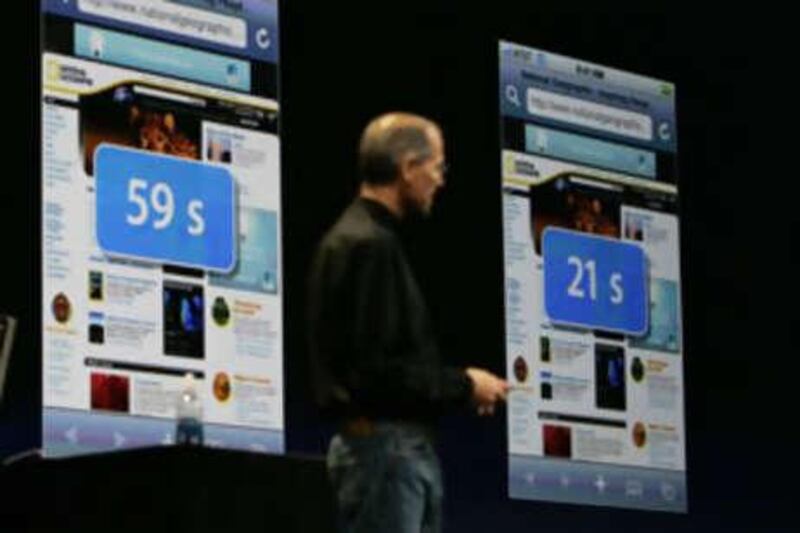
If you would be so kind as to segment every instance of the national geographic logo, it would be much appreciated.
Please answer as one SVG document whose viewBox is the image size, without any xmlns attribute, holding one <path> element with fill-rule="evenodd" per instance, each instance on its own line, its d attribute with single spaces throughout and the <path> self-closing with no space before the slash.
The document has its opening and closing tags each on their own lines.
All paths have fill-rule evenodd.
<svg viewBox="0 0 800 533">
<path fill-rule="evenodd" d="M 66 82 L 72 84 L 84 85 L 89 86 L 93 86 L 94 82 L 92 78 L 90 78 L 85 70 L 81 68 L 67 65 L 62 65 L 57 61 L 52 59 L 47 61 L 45 69 L 45 77 L 48 82 Z"/>
<path fill-rule="evenodd" d="M 504 174 L 509 175 L 518 175 L 535 178 L 539 178 L 540 174 L 533 161 L 519 157 L 513 154 L 507 154 L 504 163 Z"/>
<path fill-rule="evenodd" d="M 512 51 L 512 57 L 523 61 L 528 63 L 531 62 L 532 54 L 530 50 L 519 48 L 514 48 Z"/>
</svg>

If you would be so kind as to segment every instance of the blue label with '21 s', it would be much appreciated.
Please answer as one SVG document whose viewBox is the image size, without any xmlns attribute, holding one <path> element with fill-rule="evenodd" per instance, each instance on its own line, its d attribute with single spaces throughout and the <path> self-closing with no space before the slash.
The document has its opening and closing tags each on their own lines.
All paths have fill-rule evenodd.
<svg viewBox="0 0 800 533">
<path fill-rule="evenodd" d="M 544 288 L 545 311 L 553 323 L 617 332 L 637 336 L 645 334 L 648 328 L 649 307 L 646 257 L 642 248 L 636 244 L 574 231 L 553 227 L 545 229 L 543 236 Z"/>
<path fill-rule="evenodd" d="M 180 265 L 228 273 L 236 264 L 235 184 L 230 172 L 226 169 L 190 160 L 127 148 L 104 144 L 95 151 L 96 205 L 96 235 L 100 247 L 105 253 L 155 262 Z"/>
</svg>

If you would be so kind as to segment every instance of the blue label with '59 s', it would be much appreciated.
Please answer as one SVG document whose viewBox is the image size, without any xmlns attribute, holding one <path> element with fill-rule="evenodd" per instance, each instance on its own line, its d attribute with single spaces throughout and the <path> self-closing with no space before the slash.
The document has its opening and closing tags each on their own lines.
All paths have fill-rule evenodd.
<svg viewBox="0 0 800 533">
<path fill-rule="evenodd" d="M 105 253 L 160 263 L 166 263 L 224 272 L 229 272 L 236 264 L 235 182 L 227 169 L 190 160 L 127 148 L 104 144 L 95 151 L 96 205 L 96 236 L 100 247 Z"/>
</svg>

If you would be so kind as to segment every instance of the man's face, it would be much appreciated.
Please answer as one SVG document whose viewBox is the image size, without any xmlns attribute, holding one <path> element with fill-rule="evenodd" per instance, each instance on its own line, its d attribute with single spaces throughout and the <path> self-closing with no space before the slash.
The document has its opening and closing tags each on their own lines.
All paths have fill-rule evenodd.
<svg viewBox="0 0 800 533">
<path fill-rule="evenodd" d="M 419 158 L 411 157 L 402 164 L 402 185 L 401 189 L 404 206 L 406 210 L 426 216 L 430 214 L 433 207 L 434 199 L 437 191 L 445 185 L 444 175 L 445 167 L 444 144 L 441 132 L 437 129 L 429 128 L 427 132 L 431 153 L 429 157 Z"/>
</svg>

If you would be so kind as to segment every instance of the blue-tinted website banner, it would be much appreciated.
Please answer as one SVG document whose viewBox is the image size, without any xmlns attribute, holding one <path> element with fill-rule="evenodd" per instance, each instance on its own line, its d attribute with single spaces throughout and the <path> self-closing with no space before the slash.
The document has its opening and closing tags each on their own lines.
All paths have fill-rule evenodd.
<svg viewBox="0 0 800 533">
<path fill-rule="evenodd" d="M 656 179 L 656 158 L 653 152 L 550 129 L 528 124 L 525 127 L 525 148 L 527 152 L 602 168 Z"/>
<path fill-rule="evenodd" d="M 43 0 L 42 9 L 46 12 L 89 23 L 102 25 L 144 36 L 175 41 L 210 50 L 273 63 L 277 63 L 279 55 L 278 12 L 277 0 L 244 0 L 197 4 L 207 6 L 203 8 L 184 2 L 165 0 Z M 212 10 L 209 5 L 217 6 Z"/>
<path fill-rule="evenodd" d="M 251 91 L 251 71 L 249 62 L 216 54 L 129 35 L 76 23 L 74 36 L 76 56 L 101 60 L 116 64 L 175 76 L 246 92 Z"/>
<path fill-rule="evenodd" d="M 501 114 L 508 116 L 573 130 L 658 150 L 676 151 L 675 121 L 675 89 L 671 83 L 655 80 L 533 49 L 504 43 L 500 48 L 501 82 L 499 94 Z"/>
</svg>

